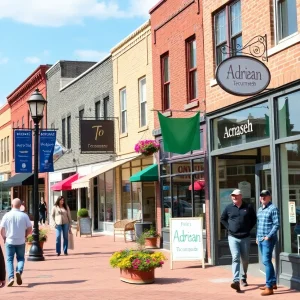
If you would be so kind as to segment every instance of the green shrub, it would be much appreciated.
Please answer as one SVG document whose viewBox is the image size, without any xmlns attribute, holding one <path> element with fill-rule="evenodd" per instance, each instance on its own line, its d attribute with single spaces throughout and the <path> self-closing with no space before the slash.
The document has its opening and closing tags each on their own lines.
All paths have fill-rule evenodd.
<svg viewBox="0 0 300 300">
<path fill-rule="evenodd" d="M 48 237 L 48 235 L 47 237 L 48 231 L 44 229 L 40 229 L 39 232 L 39 241 L 42 242 L 46 242 Z M 32 243 L 34 239 L 33 238 L 32 234 L 29 234 L 27 237 L 27 242 Z"/>
<path fill-rule="evenodd" d="M 85 208 L 83 208 L 79 210 L 78 209 L 77 216 L 81 218 L 85 218 L 89 217 L 89 213 L 87 209 Z"/>
</svg>

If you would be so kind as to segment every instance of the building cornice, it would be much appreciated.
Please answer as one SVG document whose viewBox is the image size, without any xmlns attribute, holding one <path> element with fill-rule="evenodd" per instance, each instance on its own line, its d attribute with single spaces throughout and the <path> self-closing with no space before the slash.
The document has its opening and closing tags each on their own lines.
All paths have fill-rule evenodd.
<svg viewBox="0 0 300 300">
<path fill-rule="evenodd" d="M 0 109 L 0 115 L 7 111 L 10 107 L 8 103 L 4 104 Z"/>
<path fill-rule="evenodd" d="M 43 81 L 47 80 L 46 79 L 46 74 L 45 76 L 46 71 L 49 67 L 49 65 L 40 65 L 34 72 L 17 87 L 7 98 L 8 103 L 10 106 L 19 99 L 26 95 L 26 94 Z"/>
</svg>

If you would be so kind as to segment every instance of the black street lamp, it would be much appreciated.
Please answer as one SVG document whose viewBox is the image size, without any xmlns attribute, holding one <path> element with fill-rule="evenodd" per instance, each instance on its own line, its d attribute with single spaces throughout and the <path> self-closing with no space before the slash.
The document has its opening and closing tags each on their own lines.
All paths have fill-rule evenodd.
<svg viewBox="0 0 300 300">
<path fill-rule="evenodd" d="M 34 219 L 34 223 L 32 235 L 33 239 L 32 245 L 29 252 L 28 261 L 43 261 L 44 259 L 43 252 L 40 246 L 39 241 L 39 208 L 38 210 L 39 205 L 38 192 L 38 160 L 39 152 L 38 154 L 39 136 L 39 123 L 43 117 L 44 107 L 47 102 L 39 91 L 39 89 L 36 89 L 27 102 L 29 106 L 32 119 L 34 123 L 34 176 L 33 197 Z"/>
</svg>

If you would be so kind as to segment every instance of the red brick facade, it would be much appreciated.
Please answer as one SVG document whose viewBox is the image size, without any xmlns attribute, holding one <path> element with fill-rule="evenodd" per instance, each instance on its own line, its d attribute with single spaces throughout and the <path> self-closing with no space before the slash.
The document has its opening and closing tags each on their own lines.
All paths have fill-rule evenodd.
<svg viewBox="0 0 300 300">
<path fill-rule="evenodd" d="M 30 128 L 32 122 L 32 129 L 34 126 L 30 116 L 29 107 L 27 101 L 33 92 L 38 88 L 45 99 L 46 99 L 46 78 L 45 74 L 49 67 L 50 66 L 45 65 L 41 65 L 21 84 L 7 97 L 7 101 L 11 108 L 11 120 L 12 128 Z M 25 201 L 28 206 L 28 198 L 29 196 L 28 187 L 24 186 L 12 188 L 12 197 L 18 197 Z M 40 173 L 39 178 L 44 178 L 44 200 L 48 203 L 48 173 Z M 15 161 L 13 155 L 11 166 L 11 176 L 15 176 Z M 47 121 L 47 108 L 45 108 L 44 117 L 42 121 L 43 127 L 46 127 Z M 11 135 L 12 150 L 14 146 L 13 135 L 13 129 Z"/>
<path fill-rule="evenodd" d="M 264 62 L 271 72 L 271 82 L 268 88 L 276 88 L 300 78 L 300 48 L 299 44 L 300 40 L 296 35 L 291 37 L 299 41 L 289 47 L 277 52 L 281 43 L 277 45 L 275 41 L 274 20 L 274 0 L 263 0 L 259 1 L 251 0 L 246 1 L 241 1 L 242 25 L 242 30 L 243 46 L 255 36 L 267 34 L 267 40 L 269 55 L 268 62 Z M 212 81 L 215 79 L 215 69 L 216 67 L 214 53 L 214 15 L 227 4 L 233 3 L 234 1 L 213 0 L 203 1 L 204 46 L 205 60 L 206 105 L 206 111 L 211 112 L 218 109 L 238 102 L 246 98 L 238 97 L 228 94 Z M 298 33 L 300 29 L 300 1 L 297 0 L 297 9 Z M 285 42 L 290 42 L 292 38 L 288 38 Z"/>
</svg>

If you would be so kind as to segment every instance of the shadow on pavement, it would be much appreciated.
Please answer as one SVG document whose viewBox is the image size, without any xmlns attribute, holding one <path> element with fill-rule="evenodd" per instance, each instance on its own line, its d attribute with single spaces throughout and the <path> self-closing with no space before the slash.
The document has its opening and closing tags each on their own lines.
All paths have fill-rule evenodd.
<svg viewBox="0 0 300 300">
<path fill-rule="evenodd" d="M 87 281 L 88 280 L 75 280 L 71 281 L 65 281 L 49 282 L 45 282 L 33 283 L 29 283 L 27 287 L 30 288 L 32 288 L 36 286 L 43 285 L 57 285 L 74 284 L 83 283 Z"/>
<path fill-rule="evenodd" d="M 188 281 L 192 281 L 194 279 L 186 278 L 155 278 L 155 283 L 158 284 L 168 284 L 179 283 Z"/>
</svg>

